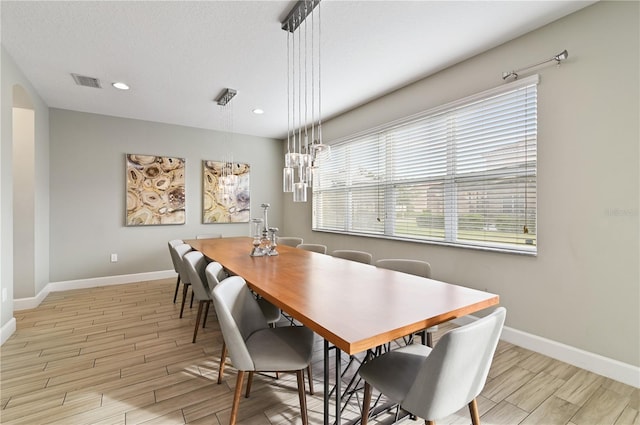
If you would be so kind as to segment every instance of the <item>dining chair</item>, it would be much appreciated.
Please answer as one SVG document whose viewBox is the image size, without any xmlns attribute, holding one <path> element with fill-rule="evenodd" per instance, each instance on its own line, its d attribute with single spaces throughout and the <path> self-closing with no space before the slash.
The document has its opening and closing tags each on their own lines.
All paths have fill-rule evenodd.
<svg viewBox="0 0 640 425">
<path fill-rule="evenodd" d="M 185 303 L 187 298 L 188 290 L 191 285 L 189 278 L 187 274 L 184 266 L 184 262 L 183 258 L 185 254 L 193 250 L 191 246 L 183 243 L 176 246 L 174 248 L 177 261 L 178 271 L 181 281 L 183 285 L 183 295 L 181 305 L 180 313 L 179 317 L 182 318 L 184 310 Z M 192 307 L 194 295 L 192 291 L 191 304 Z"/>
<path fill-rule="evenodd" d="M 216 262 L 210 262 L 205 269 L 205 274 L 208 285 L 211 291 L 222 281 L 229 276 L 222 266 L 222 265 Z M 257 300 L 259 306 L 269 327 L 275 327 L 281 316 L 281 310 L 276 306 L 266 300 L 266 299 L 258 297 Z M 206 306 L 203 327 L 204 329 L 208 315 L 210 303 L 207 303 Z M 223 375 L 223 371 L 221 368 L 218 378 L 218 383 L 221 383 Z M 220 361 L 221 363 L 225 362 L 226 352 L 224 357 L 222 357 Z M 225 352 L 224 341 L 223 342 L 223 352 Z M 278 378 L 280 374 L 276 373 L 276 378 Z M 194 343 L 195 341 L 195 333 L 194 335 Z"/>
<path fill-rule="evenodd" d="M 469 324 L 450 331 L 443 335 L 434 348 L 419 344 L 411 344 L 381 355 L 364 364 L 358 372 L 365 382 L 361 425 L 367 425 L 373 386 L 392 401 L 399 404 L 403 409 L 416 416 L 425 419 L 426 424 L 435 425 L 435 420 L 443 418 L 454 413 L 466 405 L 468 406 L 473 425 L 479 425 L 480 421 L 476 398 L 483 389 L 506 317 L 506 308 L 500 307 L 487 316 Z"/>
<path fill-rule="evenodd" d="M 196 236 L 196 239 L 213 239 L 222 238 L 222 234 L 216 233 L 212 234 L 200 234 Z"/>
<path fill-rule="evenodd" d="M 327 250 L 327 246 L 326 245 L 318 244 L 302 243 L 298 245 L 297 244 L 296 248 L 319 253 L 324 254 L 326 254 Z"/>
<path fill-rule="evenodd" d="M 192 342 L 195 344 L 202 314 L 203 308 L 212 302 L 212 294 L 208 282 L 207 276 L 205 272 L 209 264 L 207 260 L 201 252 L 194 250 L 186 253 L 183 257 L 183 263 L 191 284 L 192 290 L 198 303 L 198 308 Z M 211 268 L 210 273 L 218 278 L 223 270 L 222 266 L 218 263 L 212 263 L 214 265 Z M 206 323 L 206 315 L 204 321 Z"/>
<path fill-rule="evenodd" d="M 227 272 L 220 263 L 212 260 L 205 268 L 205 275 L 207 284 L 210 291 L 211 298 L 211 302 L 206 303 L 205 313 L 203 321 L 203 328 L 205 327 L 210 305 L 211 305 L 213 299 L 212 294 L 213 289 L 223 280 L 229 276 Z"/>
<path fill-rule="evenodd" d="M 370 253 L 361 251 L 351 250 L 336 250 L 331 253 L 333 257 L 341 258 L 362 263 L 367 264 L 372 264 L 372 256 Z"/>
<path fill-rule="evenodd" d="M 303 243 L 303 238 L 297 237 L 287 237 L 281 236 L 276 238 L 276 244 L 279 245 L 284 245 L 288 246 L 295 247 L 298 245 Z"/>
<path fill-rule="evenodd" d="M 430 263 L 421 260 L 405 259 L 380 259 L 374 264 L 378 267 L 393 270 L 410 274 L 427 278 L 431 278 L 431 268 Z M 419 332 L 421 337 L 422 343 L 430 347 L 433 347 L 433 334 L 438 331 L 438 326 L 436 325 Z"/>
<path fill-rule="evenodd" d="M 213 300 L 225 343 L 222 359 L 226 357 L 224 350 L 228 351 L 232 364 L 238 370 L 229 425 L 236 424 L 240 399 L 245 373 L 248 372 L 248 379 L 245 397 L 249 397 L 254 372 L 295 372 L 297 377 L 297 386 L 303 425 L 308 424 L 304 378 L 304 369 L 310 371 L 310 367 L 313 350 L 314 333 L 306 327 L 288 327 L 270 328 L 267 323 L 254 296 L 249 289 L 244 279 L 238 276 L 231 276 L 223 281 L 213 289 Z M 220 370 L 224 368 L 224 362 L 220 362 Z"/>
<path fill-rule="evenodd" d="M 179 286 L 181 281 L 178 266 L 180 260 L 177 256 L 174 248 L 179 245 L 185 243 L 179 239 L 175 239 L 168 241 L 168 246 L 172 262 L 174 269 L 177 274 L 176 286 L 174 296 L 173 303 L 175 304 L 177 297 Z"/>
</svg>

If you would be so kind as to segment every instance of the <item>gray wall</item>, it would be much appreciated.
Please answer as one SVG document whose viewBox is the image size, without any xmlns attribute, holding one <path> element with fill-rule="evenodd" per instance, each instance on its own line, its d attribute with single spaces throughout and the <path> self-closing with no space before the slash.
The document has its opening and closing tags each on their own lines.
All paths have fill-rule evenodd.
<svg viewBox="0 0 640 425">
<path fill-rule="evenodd" d="M 640 365 L 639 191 L 639 2 L 600 2 L 545 27 L 326 122 L 323 127 L 326 140 L 334 139 L 439 105 L 502 84 L 501 73 L 548 58 L 567 48 L 570 58 L 559 67 L 552 65 L 539 69 L 541 80 L 538 89 L 539 134 L 538 139 L 538 257 L 531 257 L 413 243 L 345 236 L 311 231 L 311 204 L 293 204 L 290 197 L 285 197 L 286 232 L 312 242 L 328 244 L 329 249 L 351 248 L 371 251 L 375 258 L 402 257 L 423 259 L 431 262 L 435 278 L 497 293 L 508 310 L 507 326 L 636 366 Z"/>
<path fill-rule="evenodd" d="M 281 226 L 281 170 L 282 166 L 281 141 L 277 140 L 235 134 L 230 142 L 221 132 L 56 109 L 51 109 L 51 256 L 50 278 L 52 282 L 173 269 L 167 247 L 167 240 L 192 238 L 201 233 L 221 233 L 226 236 L 249 235 L 249 224 L 202 224 L 202 160 L 222 160 L 232 154 L 234 161 L 250 163 L 251 209 L 253 217 L 262 217 L 261 203 L 268 202 L 273 205 L 269 215 L 270 225 Z M 132 153 L 180 157 L 186 159 L 186 225 L 125 227 L 125 153 Z M 119 262 L 110 263 L 110 253 L 117 253 Z"/>
<path fill-rule="evenodd" d="M 49 170 L 49 110 L 32 86 L 15 64 L 2 46 L 1 51 L 1 71 L 0 106 L 1 128 L 0 184 L 0 288 L 7 292 L 7 299 L 0 304 L 0 326 L 6 325 L 13 316 L 13 298 L 30 297 L 38 293 L 49 281 L 49 186 L 48 182 Z M 17 210 L 16 214 L 23 214 L 30 219 L 22 224 L 28 235 L 14 234 L 14 209 L 13 200 L 14 182 L 13 177 L 15 169 L 19 169 L 25 164 L 13 164 L 13 106 L 34 110 L 34 123 L 32 163 L 26 166 L 31 174 L 28 178 L 33 181 L 30 201 L 27 205 L 28 211 Z M 32 257 L 23 262 L 18 259 L 17 265 L 26 268 L 18 271 L 23 275 L 29 275 L 29 280 L 25 281 L 18 287 L 14 289 L 14 242 L 18 249 L 28 253 Z"/>
</svg>

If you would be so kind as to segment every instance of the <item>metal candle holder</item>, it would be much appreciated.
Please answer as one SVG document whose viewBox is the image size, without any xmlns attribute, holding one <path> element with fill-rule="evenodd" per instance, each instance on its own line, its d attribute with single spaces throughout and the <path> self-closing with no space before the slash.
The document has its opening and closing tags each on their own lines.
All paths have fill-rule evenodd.
<svg viewBox="0 0 640 425">
<path fill-rule="evenodd" d="M 265 212 L 263 212 L 264 218 L 262 219 L 252 219 L 253 233 L 253 248 L 250 255 L 255 257 L 260 256 L 275 256 L 279 255 L 277 248 L 277 236 L 278 228 L 268 226 L 268 209 L 270 208 L 270 204 L 264 202 L 261 206 Z"/>
</svg>

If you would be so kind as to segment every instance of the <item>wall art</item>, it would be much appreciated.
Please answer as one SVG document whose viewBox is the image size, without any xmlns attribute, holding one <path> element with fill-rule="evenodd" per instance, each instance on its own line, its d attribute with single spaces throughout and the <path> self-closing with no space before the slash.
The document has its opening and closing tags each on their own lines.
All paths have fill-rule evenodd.
<svg viewBox="0 0 640 425">
<path fill-rule="evenodd" d="M 240 163 L 229 161 L 222 161 L 204 160 L 203 165 L 203 223 L 248 223 L 250 219 L 250 164 Z"/>
<path fill-rule="evenodd" d="M 185 224 L 185 160 L 181 158 L 147 155 L 126 154 L 126 226 L 163 225 Z"/>
</svg>

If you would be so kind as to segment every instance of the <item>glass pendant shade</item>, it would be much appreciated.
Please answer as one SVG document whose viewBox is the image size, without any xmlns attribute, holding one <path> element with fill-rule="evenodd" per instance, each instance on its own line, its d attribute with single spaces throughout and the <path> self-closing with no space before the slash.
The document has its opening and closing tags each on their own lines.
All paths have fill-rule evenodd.
<svg viewBox="0 0 640 425">
<path fill-rule="evenodd" d="M 308 179 L 308 183 L 309 187 L 313 187 L 315 181 L 317 177 L 318 168 L 316 165 L 312 165 L 310 166 L 309 166 L 307 171 Z"/>
<path fill-rule="evenodd" d="M 293 192 L 294 180 L 294 169 L 290 167 L 285 167 L 283 170 L 283 192 L 288 193 Z"/>
<path fill-rule="evenodd" d="M 290 152 L 285 155 L 285 167 L 295 167 L 299 166 L 300 162 L 300 154 L 296 152 Z"/>
<path fill-rule="evenodd" d="M 300 167 L 300 171 L 301 181 L 307 184 L 308 187 L 311 186 L 312 178 L 311 171 L 311 167 L 309 164 L 308 166 Z"/>
<path fill-rule="evenodd" d="M 331 154 L 331 146 L 323 143 L 316 143 L 312 145 L 312 147 L 316 156 L 319 160 L 327 160 L 330 158 Z"/>
<path fill-rule="evenodd" d="M 298 182 L 294 184 L 293 201 L 296 202 L 307 202 L 307 184 L 303 182 Z"/>
<path fill-rule="evenodd" d="M 300 157 L 300 166 L 302 167 L 306 167 L 310 165 L 311 159 L 311 155 L 307 154 L 301 154 Z"/>
</svg>

